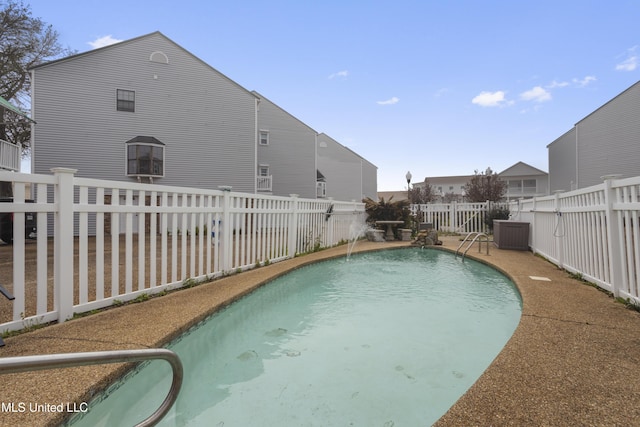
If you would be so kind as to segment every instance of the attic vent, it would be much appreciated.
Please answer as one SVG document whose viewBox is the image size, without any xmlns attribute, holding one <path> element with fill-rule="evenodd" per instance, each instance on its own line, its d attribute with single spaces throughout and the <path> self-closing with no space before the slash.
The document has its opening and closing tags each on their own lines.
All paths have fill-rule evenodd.
<svg viewBox="0 0 640 427">
<path fill-rule="evenodd" d="M 160 51 L 154 51 L 156 52 L 152 52 L 149 59 L 150 61 L 159 63 L 168 64 L 169 62 L 167 55 Z"/>
</svg>

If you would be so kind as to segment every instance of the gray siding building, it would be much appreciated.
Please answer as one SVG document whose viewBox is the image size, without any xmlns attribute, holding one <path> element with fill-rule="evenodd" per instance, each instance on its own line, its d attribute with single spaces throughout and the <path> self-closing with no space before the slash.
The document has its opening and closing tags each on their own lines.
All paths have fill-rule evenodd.
<svg viewBox="0 0 640 427">
<path fill-rule="evenodd" d="M 258 140 L 257 157 L 258 161 L 257 170 L 257 192 L 285 196 L 296 194 L 303 198 L 316 198 L 316 142 L 317 132 L 260 94 L 253 92 L 260 98 L 258 110 Z"/>
<path fill-rule="evenodd" d="M 78 169 L 77 176 L 112 180 L 153 182 L 162 184 L 215 189 L 220 185 L 231 185 L 235 191 L 254 192 L 256 188 L 256 121 L 257 97 L 158 32 L 37 66 L 32 69 L 32 114 L 37 123 L 32 130 L 32 173 L 49 173 L 54 166 Z"/>
<path fill-rule="evenodd" d="M 363 195 L 375 196 L 377 188 L 377 167 L 329 137 L 320 144 L 317 132 L 257 92 L 249 91 L 193 55 L 158 31 L 144 36 L 32 67 L 32 116 L 38 123 L 32 127 L 32 172 L 46 174 L 54 167 L 76 168 L 80 177 L 214 189 L 222 185 L 231 186 L 234 191 L 285 196 L 296 194 L 303 198 L 332 197 L 337 200 L 360 200 Z"/>
<path fill-rule="evenodd" d="M 375 200 L 377 196 L 377 167 L 324 133 L 320 133 L 318 139 L 317 156 L 319 188 L 322 181 L 326 183 L 326 197 L 331 197 L 337 200 L 361 200 L 365 197 L 369 197 Z"/>
<path fill-rule="evenodd" d="M 552 143 L 548 145 L 549 169 L 549 187 L 551 193 L 559 190 L 570 191 L 577 188 L 576 133 L 576 129 L 573 128 L 561 136 Z"/>
<path fill-rule="evenodd" d="M 626 90 L 577 123 L 573 129 L 548 145 L 550 185 L 550 190 L 568 190 L 593 186 L 602 182 L 601 176 L 617 174 L 627 177 L 640 176 L 640 81 Z"/>
</svg>

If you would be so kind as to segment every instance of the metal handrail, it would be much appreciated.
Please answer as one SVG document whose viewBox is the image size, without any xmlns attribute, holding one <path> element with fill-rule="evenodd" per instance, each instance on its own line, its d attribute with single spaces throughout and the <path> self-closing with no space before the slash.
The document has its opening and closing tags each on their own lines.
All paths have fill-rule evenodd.
<svg viewBox="0 0 640 427">
<path fill-rule="evenodd" d="M 486 254 L 489 255 L 489 240 L 488 236 L 484 233 L 478 232 L 470 232 L 461 243 L 456 250 L 455 254 L 456 258 L 460 249 L 464 244 L 472 235 L 474 236 L 472 240 L 469 244 L 464 251 L 462 255 L 462 259 L 464 262 L 464 258 L 469 249 L 479 238 L 484 237 L 486 238 Z M 480 240 L 479 245 L 478 252 L 481 253 L 482 240 Z"/>
<path fill-rule="evenodd" d="M 14 373 L 61 368 L 66 368 L 98 364 L 145 361 L 151 359 L 164 359 L 171 365 L 173 372 L 172 383 L 168 394 L 158 409 L 147 418 L 136 425 L 136 427 L 154 426 L 166 415 L 176 400 L 183 381 L 183 366 L 177 354 L 170 350 L 159 348 L 155 349 L 123 350 L 54 354 L 0 358 L 0 375 Z"/>
</svg>

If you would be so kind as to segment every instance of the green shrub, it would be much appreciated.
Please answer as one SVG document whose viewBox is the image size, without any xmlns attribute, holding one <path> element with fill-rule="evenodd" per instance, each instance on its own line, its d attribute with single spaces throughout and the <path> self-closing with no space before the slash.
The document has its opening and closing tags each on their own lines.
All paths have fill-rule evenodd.
<svg viewBox="0 0 640 427">
<path fill-rule="evenodd" d="M 491 234 L 493 231 L 493 226 L 494 228 L 493 221 L 496 220 L 509 220 L 510 210 L 506 207 L 495 207 L 490 209 L 485 217 L 485 222 Z"/>
</svg>

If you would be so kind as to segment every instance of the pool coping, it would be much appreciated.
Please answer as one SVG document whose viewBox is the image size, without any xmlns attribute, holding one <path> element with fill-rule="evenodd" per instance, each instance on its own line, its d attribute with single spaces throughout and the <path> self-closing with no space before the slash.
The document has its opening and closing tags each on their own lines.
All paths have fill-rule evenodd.
<svg viewBox="0 0 640 427">
<path fill-rule="evenodd" d="M 605 293 L 572 278 L 564 271 L 529 252 L 502 250 L 492 247 L 489 255 L 471 250 L 467 256 L 493 266 L 508 276 L 517 286 L 523 301 L 523 314 L 514 334 L 504 348 L 478 380 L 435 425 L 440 426 L 478 425 L 630 425 L 640 417 L 640 381 L 635 374 L 640 368 L 640 313 L 627 309 Z M 0 349 L 0 357 L 37 354 L 158 347 L 164 345 L 214 312 L 291 270 L 312 263 L 346 255 L 347 246 L 343 245 L 215 280 L 209 283 L 178 291 L 137 304 L 131 304 L 5 339 L 6 346 Z M 11 403 L 29 402 L 54 404 L 81 403 L 96 395 L 126 371 L 131 365 L 118 364 L 86 367 L 6 375 L 0 379 L 3 385 L 2 402 Z M 57 425 L 71 414 L 48 412 L 4 412 L 0 413 L 0 425 Z M 407 247 L 407 242 L 375 243 L 362 241 L 356 245 L 354 252 Z M 455 250 L 459 242 L 458 237 L 441 237 L 443 250 Z M 534 280 L 530 276 L 550 278 L 550 282 Z"/>
</svg>

